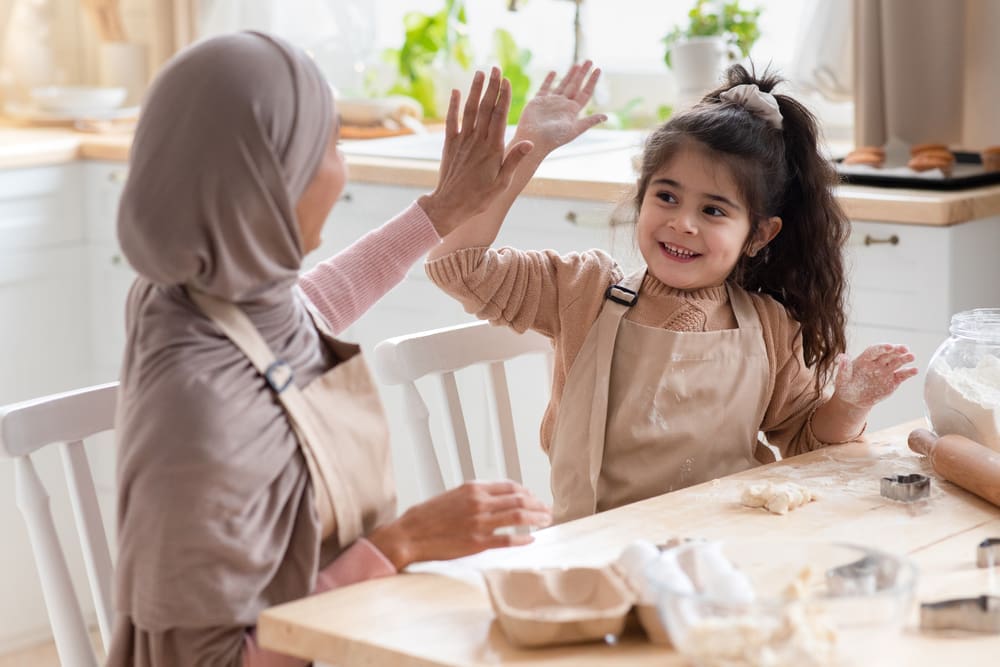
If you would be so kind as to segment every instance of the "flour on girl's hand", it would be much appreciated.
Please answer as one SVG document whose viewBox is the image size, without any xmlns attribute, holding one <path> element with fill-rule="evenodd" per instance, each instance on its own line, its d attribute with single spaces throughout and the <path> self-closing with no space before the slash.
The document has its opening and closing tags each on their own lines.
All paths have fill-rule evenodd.
<svg viewBox="0 0 1000 667">
<path fill-rule="evenodd" d="M 790 482 L 780 483 L 760 482 L 748 485 L 744 490 L 741 497 L 741 502 L 744 506 L 754 508 L 763 508 L 774 514 L 784 514 L 816 499 L 817 495 L 812 491 L 801 485 Z"/>
</svg>

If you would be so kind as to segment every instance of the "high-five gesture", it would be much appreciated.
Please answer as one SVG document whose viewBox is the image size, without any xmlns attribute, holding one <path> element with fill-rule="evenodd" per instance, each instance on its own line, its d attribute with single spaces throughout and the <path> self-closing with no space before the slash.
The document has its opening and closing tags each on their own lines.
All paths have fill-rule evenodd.
<svg viewBox="0 0 1000 667">
<path fill-rule="evenodd" d="M 592 64 L 589 60 L 580 65 L 573 65 L 563 79 L 553 88 L 556 74 L 553 70 L 549 72 L 538 91 L 522 112 L 514 141 L 528 140 L 532 142 L 538 151 L 544 154 L 570 142 L 587 130 L 607 119 L 602 113 L 580 118 L 580 114 L 592 96 L 601 73 L 600 69 L 591 70 Z"/>
<path fill-rule="evenodd" d="M 516 167 L 533 146 L 527 141 L 518 141 L 505 155 L 504 138 L 511 97 L 510 81 L 502 77 L 499 69 L 493 68 L 484 94 L 483 87 L 485 75 L 476 71 L 459 125 L 460 92 L 452 90 L 446 121 L 445 140 L 439 172 L 439 180 L 434 192 L 421 198 L 419 203 L 434 225 L 439 235 L 444 236 L 462 223 L 487 209 L 494 199 L 509 187 Z"/>
<path fill-rule="evenodd" d="M 602 113 L 580 118 L 581 113 L 592 96 L 600 75 L 600 69 L 592 69 L 591 61 L 574 65 L 556 86 L 554 72 L 548 73 L 538 92 L 522 111 L 514 139 L 507 149 L 502 171 L 497 174 L 497 182 L 509 184 L 499 196 L 485 196 L 473 189 L 465 194 L 470 198 L 479 200 L 486 208 L 468 223 L 461 225 L 428 254 L 429 260 L 442 257 L 459 249 L 488 246 L 493 243 L 513 202 L 530 181 L 539 165 L 550 152 L 568 143 L 590 128 L 607 119 Z M 497 149 L 495 142 L 504 129 L 494 115 L 488 134 L 489 154 L 493 155 Z M 494 110 L 506 117 L 509 89 L 505 83 L 498 85 L 497 103 Z M 484 118 L 483 105 L 493 98 L 488 88 L 479 110 L 478 123 Z M 474 85 L 469 97 L 479 97 Z M 442 164 L 442 178 L 445 183 L 446 164 Z M 467 103 L 466 118 L 470 117 L 470 109 Z M 450 172 L 452 165 L 446 165 Z"/>
</svg>

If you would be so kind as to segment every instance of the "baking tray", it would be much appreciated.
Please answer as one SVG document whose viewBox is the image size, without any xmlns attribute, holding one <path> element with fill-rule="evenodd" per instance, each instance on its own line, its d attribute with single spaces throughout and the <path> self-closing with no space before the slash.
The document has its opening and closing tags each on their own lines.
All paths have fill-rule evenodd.
<svg viewBox="0 0 1000 667">
<path fill-rule="evenodd" d="M 923 176 L 903 166 L 877 168 L 860 165 L 842 165 L 842 158 L 835 160 L 841 183 L 853 185 L 934 190 L 958 190 L 1000 184 L 1000 171 L 987 172 L 983 170 L 980 153 L 955 151 L 956 163 L 951 177 L 946 177 L 936 170 L 925 172 Z"/>
</svg>

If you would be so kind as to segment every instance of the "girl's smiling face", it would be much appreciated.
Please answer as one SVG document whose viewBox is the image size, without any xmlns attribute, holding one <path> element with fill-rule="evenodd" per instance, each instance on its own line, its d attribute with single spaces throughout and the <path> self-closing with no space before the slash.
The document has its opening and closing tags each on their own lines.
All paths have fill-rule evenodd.
<svg viewBox="0 0 1000 667">
<path fill-rule="evenodd" d="M 742 253 L 756 254 L 780 231 L 781 219 L 776 217 L 762 220 L 748 244 L 751 226 L 749 213 L 728 167 L 697 142 L 689 141 L 672 158 L 653 174 L 642 200 L 636 231 L 640 250 L 651 274 L 666 285 L 678 289 L 691 290 L 722 285 L 732 272 Z"/>
</svg>

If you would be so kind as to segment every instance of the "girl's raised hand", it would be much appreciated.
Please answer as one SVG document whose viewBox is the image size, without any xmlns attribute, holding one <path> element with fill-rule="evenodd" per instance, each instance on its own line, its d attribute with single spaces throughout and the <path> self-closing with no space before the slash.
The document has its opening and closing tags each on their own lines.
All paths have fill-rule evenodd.
<svg viewBox="0 0 1000 667">
<path fill-rule="evenodd" d="M 835 394 L 841 401 L 855 407 L 868 409 L 891 395 L 902 382 L 918 373 L 918 368 L 902 368 L 915 360 L 914 356 L 905 345 L 882 344 L 869 347 L 852 361 L 847 355 L 839 355 L 837 376 L 834 383 Z"/>
<path fill-rule="evenodd" d="M 591 70 L 592 64 L 589 60 L 580 65 L 573 65 L 557 86 L 553 87 L 556 75 L 554 71 L 549 72 L 537 93 L 522 111 L 514 140 L 529 140 L 536 146 L 535 150 L 544 154 L 570 142 L 588 129 L 608 119 L 603 113 L 580 118 L 579 115 L 591 98 L 601 74 L 600 69 Z"/>
<path fill-rule="evenodd" d="M 445 138 L 437 186 L 433 192 L 420 198 L 418 202 L 430 219 L 439 235 L 443 237 L 465 221 L 486 210 L 496 197 L 503 193 L 511 183 L 516 167 L 532 148 L 531 141 L 518 141 L 505 153 L 505 132 L 511 97 L 510 82 L 501 76 L 500 70 L 493 67 L 484 94 L 483 87 L 485 75 L 479 70 L 475 74 L 459 124 L 460 92 L 452 90 L 446 121 Z"/>
</svg>

